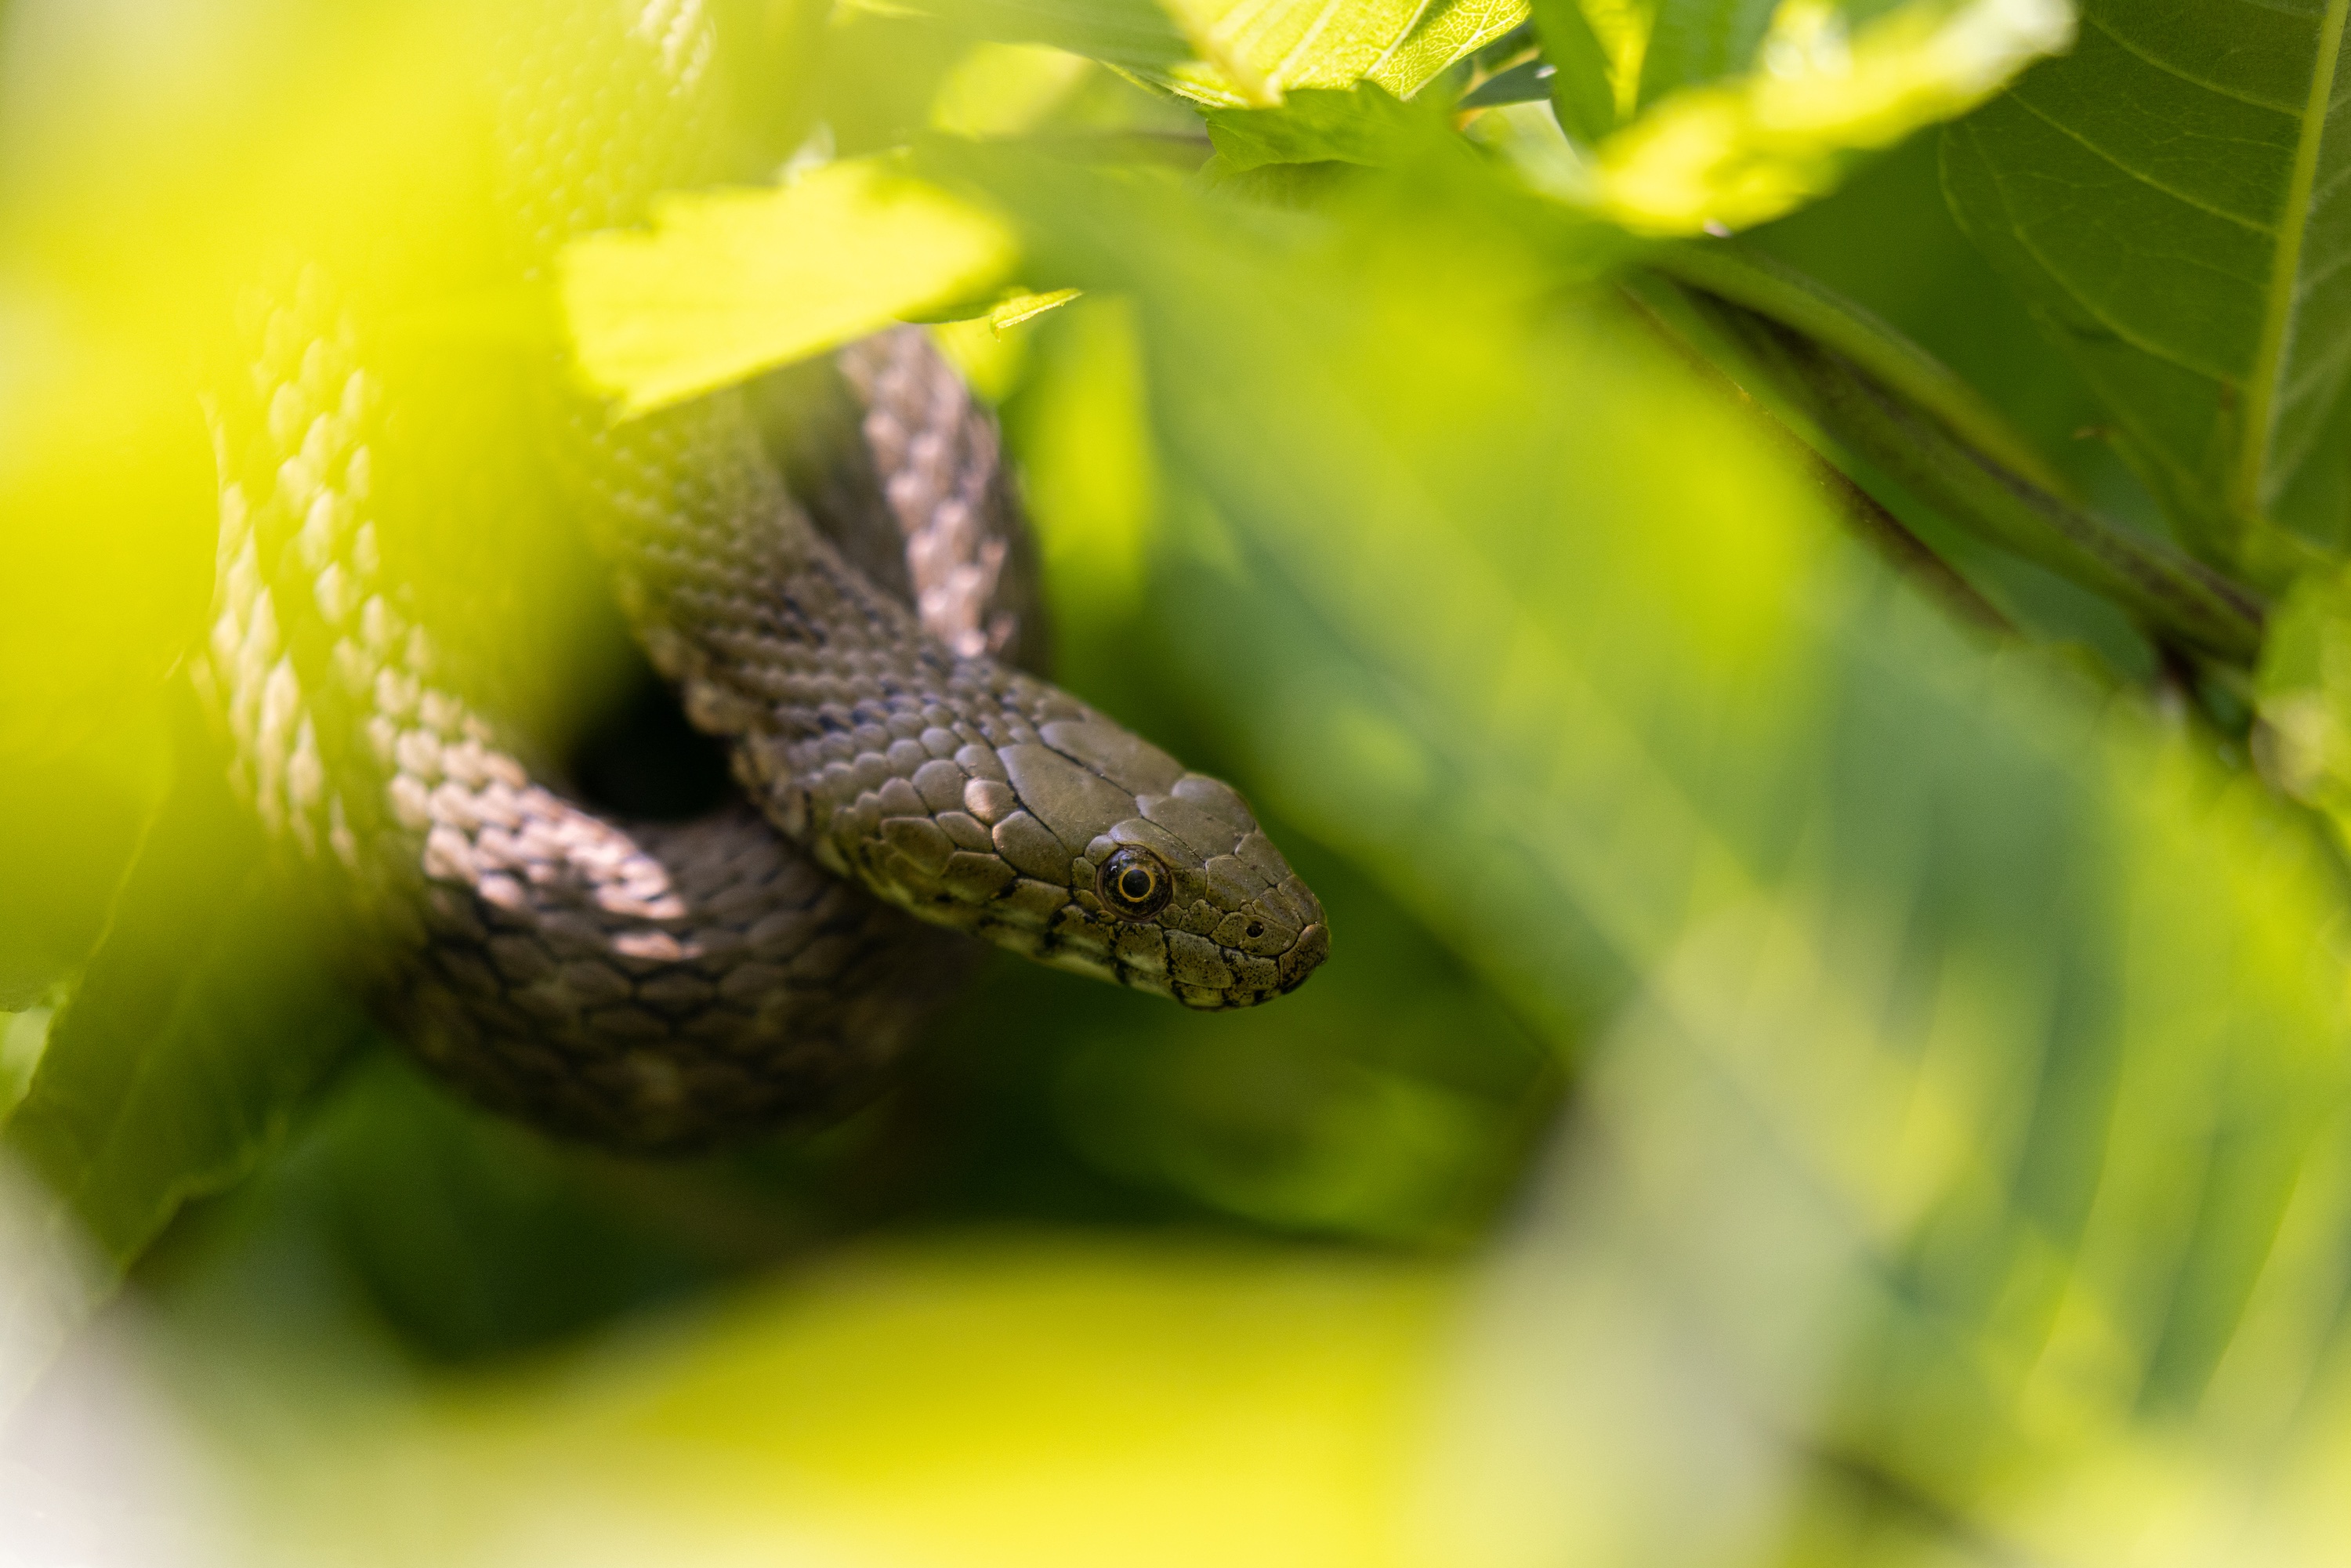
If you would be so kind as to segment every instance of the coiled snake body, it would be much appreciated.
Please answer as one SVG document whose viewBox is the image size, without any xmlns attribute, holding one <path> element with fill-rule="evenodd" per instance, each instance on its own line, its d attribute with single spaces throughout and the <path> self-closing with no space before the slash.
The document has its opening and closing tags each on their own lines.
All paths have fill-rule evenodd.
<svg viewBox="0 0 2351 1568">
<path fill-rule="evenodd" d="M 640 1150 L 689 1147 L 854 1102 L 964 970 L 977 936 L 1045 962 L 1213 1009 L 1250 1005 L 1296 987 L 1328 952 L 1322 910 L 1235 794 L 1009 662 L 1021 635 L 1019 523 L 989 418 L 913 329 L 855 344 L 838 361 L 850 414 L 796 501 L 741 392 L 614 427 L 547 373 L 538 424 L 635 634 L 699 728 L 725 738 L 745 800 L 691 823 L 619 821 L 573 798 L 489 706 L 403 570 L 397 532 L 431 497 L 402 496 L 398 378 L 384 373 L 364 313 L 315 265 L 255 298 L 245 364 L 214 396 L 224 489 L 214 623 L 197 678 L 230 741 L 237 783 L 275 840 L 329 893 L 387 1013 L 426 1061 L 485 1102 L 569 1134 Z M 581 0 L 550 4 L 507 53 L 495 136 L 516 272 L 533 277 L 569 235 L 637 220 L 651 191 L 706 177 L 713 28 L 695 0 Z"/>
</svg>

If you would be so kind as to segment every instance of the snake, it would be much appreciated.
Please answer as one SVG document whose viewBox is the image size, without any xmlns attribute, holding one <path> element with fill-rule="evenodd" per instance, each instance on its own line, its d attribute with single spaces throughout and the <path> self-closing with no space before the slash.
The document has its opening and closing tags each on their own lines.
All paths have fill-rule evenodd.
<svg viewBox="0 0 2351 1568">
<path fill-rule="evenodd" d="M 391 349 L 375 299 L 327 262 L 298 256 L 252 287 L 210 402 L 220 474 L 215 596 L 194 682 L 223 738 L 234 787 L 342 945 L 381 1018 L 429 1069 L 491 1109 L 561 1136 L 639 1153 L 677 1153 L 841 1114 L 873 1095 L 987 946 L 1208 1011 L 1252 1006 L 1297 988 L 1330 951 L 1324 911 L 1229 784 L 1198 772 L 1036 674 L 1035 557 L 997 422 L 919 327 L 889 328 L 799 369 L 792 398 L 739 386 L 627 421 L 577 387 L 556 350 L 532 360 L 521 420 L 634 641 L 695 727 L 724 745 L 732 785 L 716 809 L 682 822 L 616 814 L 584 793 L 524 716 L 504 709 L 477 632 L 437 612 L 429 525 L 465 511 L 465 486 L 436 478 L 429 444 L 435 413 Z M 540 287 L 567 239 L 645 222 L 653 193 L 711 180 L 725 109 L 717 22 L 700 0 L 531 0 L 498 35 L 484 132 L 507 275 Z"/>
</svg>

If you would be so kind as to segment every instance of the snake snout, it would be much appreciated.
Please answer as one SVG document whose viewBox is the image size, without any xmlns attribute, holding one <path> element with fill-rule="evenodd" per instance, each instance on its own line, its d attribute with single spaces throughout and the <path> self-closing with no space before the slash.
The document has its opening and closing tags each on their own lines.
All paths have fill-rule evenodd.
<svg viewBox="0 0 2351 1568">
<path fill-rule="evenodd" d="M 1140 796 L 1137 815 L 1113 824 L 1088 845 L 1085 860 L 1095 868 L 1090 906 L 1110 927 L 1113 967 L 1120 982 L 1208 1011 L 1253 1006 L 1296 988 L 1329 954 L 1328 932 L 1320 903 L 1273 847 L 1238 793 L 1218 780 L 1187 774 L 1164 792 Z"/>
</svg>

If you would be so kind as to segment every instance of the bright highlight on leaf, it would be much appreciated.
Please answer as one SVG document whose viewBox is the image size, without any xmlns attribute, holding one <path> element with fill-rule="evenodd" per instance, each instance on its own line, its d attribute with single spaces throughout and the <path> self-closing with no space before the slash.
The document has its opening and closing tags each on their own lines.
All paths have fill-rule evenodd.
<svg viewBox="0 0 2351 1568">
<path fill-rule="evenodd" d="M 599 233 L 569 246 L 560 259 L 560 298 L 583 377 L 595 391 L 617 397 L 622 415 L 641 414 L 834 347 L 902 319 L 933 315 L 958 301 L 983 297 L 1005 282 L 1018 253 L 1008 228 L 993 214 L 898 172 L 885 160 L 865 159 L 828 165 L 781 187 L 672 196 L 657 205 L 654 231 Z"/>
<path fill-rule="evenodd" d="M 1844 15 L 1823 0 L 1791 0 L 1780 7 L 1753 68 L 1745 76 L 1671 94 L 1601 144 L 1590 167 L 1585 201 L 1611 219 L 1639 232 L 1665 235 L 1750 226 L 1782 214 L 1834 186 L 1849 153 L 1888 146 L 1924 126 L 1955 116 L 1988 98 L 2031 61 L 2070 45 L 2074 17 L 2065 0 L 1915 0 L 1849 34 Z"/>
<path fill-rule="evenodd" d="M 1165 84 L 1203 104 L 1266 107 L 1295 89 L 1346 89 L 1364 79 L 1374 82 L 1398 99 L 1408 98 L 1446 67 L 1519 25 L 1529 14 L 1525 0 L 1366 0 L 1359 5 L 1323 0 L 1166 0 L 1168 9 L 1200 55 L 1200 61 L 1174 68 Z"/>
</svg>

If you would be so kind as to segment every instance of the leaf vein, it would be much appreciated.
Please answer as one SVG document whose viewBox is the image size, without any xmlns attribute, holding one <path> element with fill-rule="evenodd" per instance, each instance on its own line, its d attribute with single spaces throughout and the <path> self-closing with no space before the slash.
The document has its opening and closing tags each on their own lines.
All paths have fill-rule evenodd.
<svg viewBox="0 0 2351 1568">
<path fill-rule="evenodd" d="M 2119 320 L 2110 317 L 2098 302 L 2077 287 L 2060 267 L 2032 241 L 2027 226 L 2010 205 L 2004 183 L 1995 176 L 1991 184 L 2001 205 L 2010 236 L 2041 269 L 2053 287 L 2074 304 L 2083 314 L 2122 341 L 2157 360 L 2218 385 L 2226 383 L 2228 377 L 2182 358 L 2177 350 L 2149 340 Z"/>
<path fill-rule="evenodd" d="M 2122 173 L 2191 208 L 2274 240 L 2279 233 L 2275 228 L 2214 206 L 2128 165 L 2122 159 L 2032 103 L 2022 93 L 2012 93 L 2011 98 L 2017 105 Z"/>
<path fill-rule="evenodd" d="M 2222 98 L 2293 119 L 2297 117 L 2297 106 L 2264 99 L 2196 76 L 2161 57 L 2154 56 L 2116 32 L 2095 15 L 2085 15 L 2082 19 L 2127 54 L 2147 65 L 2187 84 Z"/>
<path fill-rule="evenodd" d="M 2278 413 L 2280 385 L 2294 337 L 2304 225 L 2310 214 L 2329 115 L 2325 110 L 2335 89 L 2350 0 L 2327 0 L 2287 194 L 2252 372 L 2248 381 L 2248 402 L 2230 497 L 2237 510 L 2251 518 L 2260 508 Z"/>
<path fill-rule="evenodd" d="M 1374 78 L 1390 61 L 1395 53 L 1415 32 L 1429 14 L 1431 6 L 1437 0 L 1421 0 L 1411 16 L 1380 51 L 1376 58 L 1364 68 L 1363 75 L 1365 78 Z"/>
</svg>

